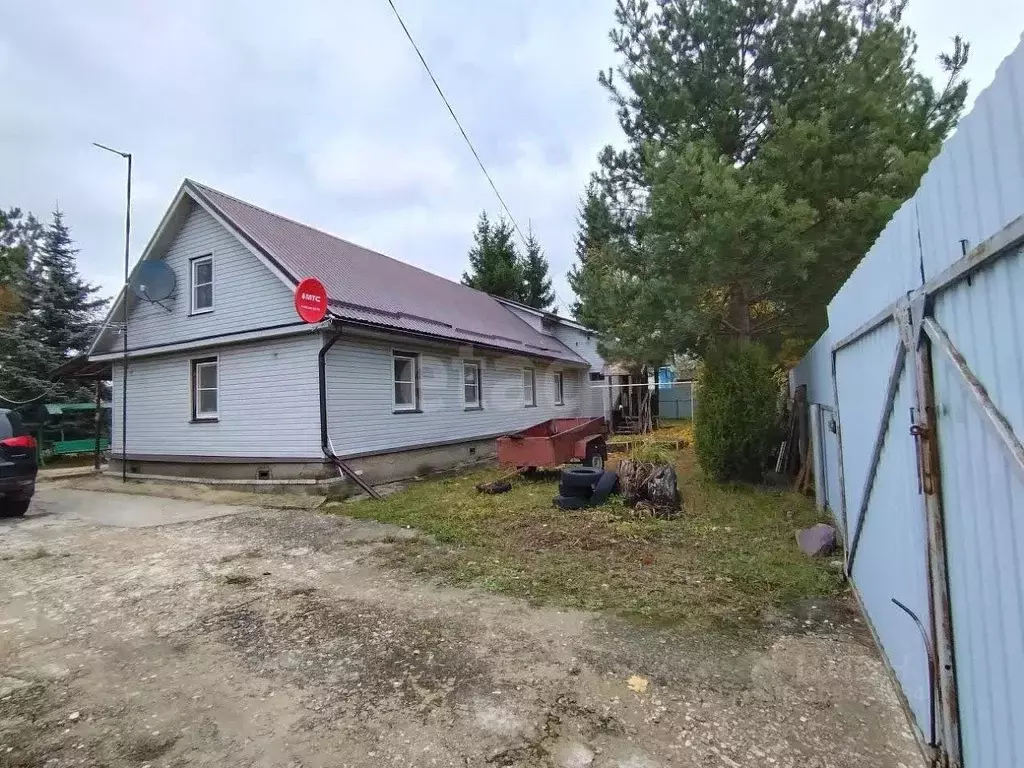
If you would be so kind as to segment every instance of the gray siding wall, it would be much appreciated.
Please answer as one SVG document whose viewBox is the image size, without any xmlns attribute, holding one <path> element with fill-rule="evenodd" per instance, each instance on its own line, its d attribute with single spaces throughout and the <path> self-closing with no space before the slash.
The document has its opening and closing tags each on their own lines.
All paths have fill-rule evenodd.
<svg viewBox="0 0 1024 768">
<path fill-rule="evenodd" d="M 162 303 L 169 311 L 158 305 L 133 298 L 129 318 L 129 348 L 174 343 L 207 336 L 238 332 L 298 321 L 291 292 L 248 250 L 226 229 L 201 207 L 194 203 L 181 229 L 168 247 L 164 260 L 174 272 L 177 279 L 175 297 Z M 190 258 L 213 253 L 214 285 L 214 311 L 190 316 Z M 121 344 L 120 333 L 107 331 L 95 352 L 119 351 Z"/>
<path fill-rule="evenodd" d="M 599 373 L 604 371 L 605 361 L 598 351 L 596 334 L 588 333 L 569 326 L 559 325 L 554 328 L 555 335 L 565 346 L 590 363 L 590 371 Z M 583 385 L 582 398 L 582 415 L 609 418 L 611 408 L 610 391 L 605 385 L 606 381 L 589 382 L 589 376 L 584 375 L 582 379 Z"/>
<path fill-rule="evenodd" d="M 317 356 L 320 346 L 319 334 L 310 333 L 283 339 L 133 360 L 129 366 L 128 391 L 127 454 L 308 458 L 322 457 L 319 441 L 319 406 Z M 190 360 L 217 355 L 219 359 L 219 421 L 215 423 L 191 423 Z M 121 365 L 113 364 L 113 452 L 120 455 Z"/>
<path fill-rule="evenodd" d="M 467 440 L 518 430 L 551 418 L 580 416 L 581 412 L 581 386 L 586 371 L 557 364 L 545 365 L 516 357 L 479 357 L 483 390 L 483 410 L 467 411 L 463 408 L 462 363 L 463 358 L 412 345 L 344 339 L 337 343 L 327 355 L 328 423 L 333 448 L 340 456 L 398 449 L 444 441 Z M 392 348 L 420 353 L 421 413 L 392 413 Z M 536 371 L 537 407 L 524 407 L 522 372 L 524 365 L 531 365 Z M 555 406 L 553 374 L 557 370 L 564 370 L 564 406 Z"/>
</svg>

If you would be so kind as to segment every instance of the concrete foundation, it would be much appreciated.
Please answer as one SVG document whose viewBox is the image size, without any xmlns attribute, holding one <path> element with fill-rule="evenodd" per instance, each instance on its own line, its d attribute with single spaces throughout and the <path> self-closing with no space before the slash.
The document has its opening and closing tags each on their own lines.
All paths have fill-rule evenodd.
<svg viewBox="0 0 1024 768">
<path fill-rule="evenodd" d="M 128 476 L 151 480 L 158 478 L 215 484 L 252 485 L 264 490 L 291 490 L 302 493 L 329 493 L 333 496 L 343 496 L 360 489 L 350 480 L 342 480 L 336 467 L 327 461 L 292 462 L 216 461 L 175 460 L 171 457 L 141 458 L 127 460 Z M 496 455 L 496 440 L 487 439 L 349 458 L 345 462 L 370 485 L 377 485 L 420 477 L 494 459 Z M 122 472 L 120 459 L 111 458 L 107 472 L 118 475 Z"/>
<path fill-rule="evenodd" d="M 474 441 L 408 450 L 348 459 L 346 461 L 362 478 L 372 485 L 420 477 L 466 465 L 494 459 L 496 455 L 496 441 L 492 439 Z"/>
<path fill-rule="evenodd" d="M 312 481 L 334 477 L 336 472 L 333 466 L 325 461 L 295 462 L 251 461 L 226 462 L 222 460 L 205 462 L 201 461 L 176 461 L 169 457 L 161 457 L 157 459 L 131 459 L 127 460 L 128 476 L 144 475 L 205 480 L 285 481 L 304 480 Z M 121 460 L 111 457 L 108 472 L 119 475 L 122 470 Z"/>
</svg>

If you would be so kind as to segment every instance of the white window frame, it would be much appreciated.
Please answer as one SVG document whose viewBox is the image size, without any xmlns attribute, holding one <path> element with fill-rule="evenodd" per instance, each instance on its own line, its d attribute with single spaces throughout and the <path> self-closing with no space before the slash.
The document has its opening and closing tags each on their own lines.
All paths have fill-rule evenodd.
<svg viewBox="0 0 1024 768">
<path fill-rule="evenodd" d="M 554 392 L 554 405 L 559 406 L 564 406 L 564 371 L 556 371 L 553 375 L 554 383 L 555 387 Z"/>
<path fill-rule="evenodd" d="M 207 422 L 219 420 L 220 389 L 219 356 L 208 356 L 190 359 L 191 418 L 191 422 Z M 216 375 L 216 387 L 212 389 L 216 393 L 217 409 L 211 412 L 200 412 L 200 391 L 205 391 L 200 389 L 200 368 L 213 365 Z"/>
<path fill-rule="evenodd" d="M 205 314 L 213 311 L 215 307 L 215 277 L 214 254 L 210 252 L 189 259 L 189 281 L 190 315 Z M 208 283 L 196 284 L 196 271 L 198 266 L 206 262 L 210 263 L 210 305 L 206 307 L 196 307 L 197 288 Z"/>
<path fill-rule="evenodd" d="M 523 391 L 524 407 L 537 407 L 536 376 L 535 368 L 530 367 L 523 367 L 522 371 L 523 375 Z M 527 377 L 529 375 L 530 383 L 530 389 L 531 395 L 528 400 L 526 393 Z"/>
<path fill-rule="evenodd" d="M 392 409 L 393 413 L 414 413 L 420 411 L 420 362 L 418 353 L 395 349 L 391 349 L 391 383 Z M 412 364 L 413 377 L 412 381 L 413 389 L 413 402 L 409 404 L 398 404 L 396 396 L 396 383 L 410 383 L 404 380 L 400 381 L 395 378 L 395 360 L 410 360 Z"/>
<path fill-rule="evenodd" d="M 464 410 L 483 410 L 482 391 L 482 367 L 480 361 L 476 360 L 463 360 L 462 393 Z M 471 367 L 474 368 L 476 373 L 476 402 L 471 402 L 466 399 L 466 390 L 467 386 L 465 376 L 466 369 Z"/>
</svg>

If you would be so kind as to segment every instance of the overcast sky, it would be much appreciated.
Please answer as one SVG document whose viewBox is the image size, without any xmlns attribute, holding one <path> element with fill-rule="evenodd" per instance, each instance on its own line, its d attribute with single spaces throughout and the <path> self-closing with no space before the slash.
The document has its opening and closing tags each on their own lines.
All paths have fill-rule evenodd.
<svg viewBox="0 0 1024 768">
<path fill-rule="evenodd" d="M 112 295 L 121 284 L 124 162 L 89 145 L 94 140 L 135 153 L 132 258 L 136 259 L 185 176 L 456 280 L 465 267 L 475 221 L 482 208 L 497 216 L 499 206 L 384 0 L 298 0 L 294 2 L 181 0 L 171 2 L 36 0 L 0 0 L 0 80 L 6 89 L 0 110 L 0 207 L 16 206 L 43 214 L 60 205 L 79 245 L 82 273 Z M 616 63 L 606 34 L 612 23 L 613 0 L 395 0 L 516 218 L 524 228 L 530 222 L 548 254 L 563 307 L 573 298 L 563 276 L 572 262 L 576 204 L 601 146 L 620 137 L 613 109 L 596 80 L 597 70 Z M 921 69 L 937 75 L 936 56 L 958 32 L 971 41 L 971 101 L 1024 32 L 1024 4 L 1018 0 L 911 0 L 907 18 L 919 34 Z"/>
</svg>

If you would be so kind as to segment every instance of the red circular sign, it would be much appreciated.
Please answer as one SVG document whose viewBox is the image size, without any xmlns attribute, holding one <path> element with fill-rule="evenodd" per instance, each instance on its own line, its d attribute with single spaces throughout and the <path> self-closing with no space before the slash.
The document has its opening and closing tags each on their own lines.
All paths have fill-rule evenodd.
<svg viewBox="0 0 1024 768">
<path fill-rule="evenodd" d="M 308 277 L 301 280 L 298 284 L 295 291 L 295 309 L 302 320 L 308 323 L 318 323 L 325 317 L 328 306 L 328 299 L 326 289 L 320 280 L 314 277 Z"/>
</svg>

